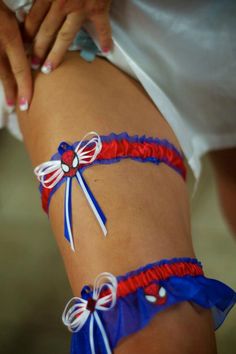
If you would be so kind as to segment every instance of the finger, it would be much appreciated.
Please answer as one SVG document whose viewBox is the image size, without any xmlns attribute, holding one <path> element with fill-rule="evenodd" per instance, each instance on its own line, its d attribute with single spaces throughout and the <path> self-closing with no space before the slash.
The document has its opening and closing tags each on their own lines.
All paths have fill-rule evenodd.
<svg viewBox="0 0 236 354">
<path fill-rule="evenodd" d="M 14 77 L 11 71 L 11 69 L 8 61 L 6 57 L 0 56 L 0 79 L 3 85 L 7 107 L 9 112 L 13 111 L 15 107 L 16 93 L 16 87 Z"/>
<path fill-rule="evenodd" d="M 84 21 L 84 16 L 78 13 L 73 13 L 68 15 L 62 27 L 58 33 L 57 37 L 52 49 L 49 54 L 42 68 L 42 72 L 49 73 L 50 71 L 47 70 L 47 65 L 50 64 L 49 67 L 55 69 L 61 62 L 66 52 L 70 45 L 73 41 L 77 33 L 81 27 Z"/>
<path fill-rule="evenodd" d="M 39 59 L 38 60 L 42 62 L 46 55 L 50 46 L 51 46 L 56 36 L 57 31 L 58 31 L 65 19 L 65 14 L 62 7 L 60 6 L 60 2 L 56 1 L 51 5 L 51 7 L 42 24 L 35 38 L 34 46 L 33 50 L 34 56 Z"/>
<path fill-rule="evenodd" d="M 23 44 L 20 33 L 18 28 L 17 23 L 12 23 L 12 27 L 10 32 L 9 30 L 5 32 L 4 44 L 4 48 L 9 61 L 12 72 L 17 84 L 19 101 L 19 106 L 20 110 L 24 111 L 28 109 L 32 94 L 32 80 L 30 68 L 24 49 Z"/>
<path fill-rule="evenodd" d="M 26 37 L 30 40 L 34 38 L 39 29 L 41 24 L 47 13 L 48 12 L 51 5 L 51 1 L 49 0 L 36 0 L 33 4 L 31 9 L 27 16 L 26 17 L 24 24 L 24 30 Z"/>
<path fill-rule="evenodd" d="M 112 50 L 113 43 L 112 38 L 112 32 L 110 23 L 109 14 L 107 13 L 103 13 L 101 14 L 97 14 L 90 17 L 90 20 L 93 24 L 95 28 L 98 38 L 99 43 L 103 52 L 107 53 Z"/>
</svg>

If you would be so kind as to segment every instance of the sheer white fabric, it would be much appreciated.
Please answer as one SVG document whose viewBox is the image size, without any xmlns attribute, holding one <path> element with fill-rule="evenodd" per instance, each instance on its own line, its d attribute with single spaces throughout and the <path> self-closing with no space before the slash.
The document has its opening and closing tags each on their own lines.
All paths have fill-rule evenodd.
<svg viewBox="0 0 236 354">
<path fill-rule="evenodd" d="M 210 150 L 236 146 L 236 19 L 236 2 L 232 0 L 182 0 L 178 1 L 170 0 L 113 0 L 111 10 L 111 20 L 115 45 L 113 53 L 107 55 L 108 60 L 139 80 L 174 131 L 179 140 L 185 155 L 197 178 L 200 173 L 200 156 Z M 97 44 L 98 44 L 94 30 L 89 26 L 85 26 Z"/>
<path fill-rule="evenodd" d="M 116 0 L 113 4 L 111 13 L 113 33 L 114 38 L 128 64 L 173 129 L 181 144 L 184 152 L 197 177 L 200 173 L 200 158 L 203 153 L 213 149 L 236 146 L 236 2 L 232 0 L 198 0 L 194 1 L 184 0 L 179 1 L 169 0 L 134 0 L 120 1 Z"/>
</svg>

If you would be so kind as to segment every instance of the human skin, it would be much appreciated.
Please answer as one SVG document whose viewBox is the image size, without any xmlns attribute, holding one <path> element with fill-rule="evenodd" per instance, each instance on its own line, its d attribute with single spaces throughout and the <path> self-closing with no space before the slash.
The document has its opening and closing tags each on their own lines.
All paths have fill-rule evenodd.
<svg viewBox="0 0 236 354">
<path fill-rule="evenodd" d="M 181 176 L 165 164 L 144 164 L 130 160 L 110 165 L 100 165 L 87 169 L 84 173 L 85 178 L 107 217 L 108 235 L 105 239 L 81 191 L 75 183 L 73 187 L 73 226 L 76 252 L 72 252 L 69 244 L 64 236 L 63 213 L 64 185 L 53 196 L 50 206 L 49 216 L 53 231 L 60 250 L 74 295 L 79 296 L 83 284 L 93 284 L 95 277 L 104 271 L 119 275 L 164 258 L 181 257 L 195 257 L 191 236 L 189 203 L 186 185 Z M 56 70 L 48 76 L 37 74 L 35 78 L 32 103 L 28 112 L 19 112 L 19 121 L 26 147 L 34 167 L 50 158 L 56 151 L 60 141 L 74 142 L 81 139 L 87 132 L 94 131 L 102 135 L 127 131 L 130 135 L 139 134 L 167 139 L 180 149 L 180 145 L 170 127 L 139 84 L 104 59 L 98 58 L 91 64 L 82 60 L 77 53 L 68 53 L 65 62 Z M 145 329 L 123 340 L 117 348 L 114 354 L 142 354 L 146 352 L 150 354 L 158 353 L 173 354 L 216 354 L 215 340 L 210 312 L 184 302 L 157 315 Z"/>
</svg>

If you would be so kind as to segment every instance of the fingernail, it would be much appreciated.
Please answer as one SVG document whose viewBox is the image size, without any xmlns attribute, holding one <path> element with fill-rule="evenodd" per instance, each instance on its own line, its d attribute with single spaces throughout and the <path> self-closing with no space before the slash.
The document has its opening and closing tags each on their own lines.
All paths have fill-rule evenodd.
<svg viewBox="0 0 236 354">
<path fill-rule="evenodd" d="M 28 104 L 28 100 L 26 98 L 22 97 L 19 99 L 19 107 L 20 111 L 27 111 L 29 106 Z"/>
<path fill-rule="evenodd" d="M 7 110 L 8 111 L 6 112 L 11 113 L 14 111 L 15 107 L 15 103 L 14 101 L 10 99 L 6 99 L 7 108 L 6 106 Z"/>
<path fill-rule="evenodd" d="M 21 8 L 17 10 L 16 11 L 15 13 L 17 18 L 20 23 L 23 23 L 25 19 L 26 15 L 26 11 L 25 13 L 24 9 Z"/>
<path fill-rule="evenodd" d="M 15 104 L 14 100 L 10 99 L 7 98 L 6 101 L 7 105 L 10 107 L 14 106 Z"/>
<path fill-rule="evenodd" d="M 51 72 L 53 69 L 52 63 L 48 61 L 45 61 L 45 62 L 41 68 L 41 72 L 45 74 L 47 74 L 51 73 Z"/>
<path fill-rule="evenodd" d="M 31 58 L 31 68 L 34 70 L 38 70 L 40 66 L 41 62 L 41 61 L 38 57 L 34 56 Z"/>
<path fill-rule="evenodd" d="M 110 48 L 106 47 L 102 48 L 103 53 L 109 54 L 108 53 L 110 52 Z"/>
</svg>

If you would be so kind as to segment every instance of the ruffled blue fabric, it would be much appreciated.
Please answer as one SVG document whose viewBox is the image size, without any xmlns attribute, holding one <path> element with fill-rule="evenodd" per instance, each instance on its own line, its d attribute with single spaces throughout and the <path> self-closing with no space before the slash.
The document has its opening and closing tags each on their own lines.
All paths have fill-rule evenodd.
<svg viewBox="0 0 236 354">
<path fill-rule="evenodd" d="M 132 143 L 136 142 L 139 143 L 145 143 L 143 142 L 154 143 L 164 146 L 173 151 L 177 155 L 182 158 L 184 158 L 184 155 L 172 144 L 166 139 L 160 139 L 156 137 L 155 138 L 146 136 L 145 134 L 141 136 L 137 135 L 138 134 L 130 136 L 127 132 L 124 132 L 117 134 L 113 132 L 108 135 L 100 135 L 101 141 L 104 142 L 110 142 L 114 140 L 115 140 L 119 141 L 124 139 Z M 61 154 L 57 153 L 52 156 L 51 160 L 55 160 L 60 159 L 60 155 Z M 72 146 L 74 150 L 80 141 L 78 141 L 72 144 L 70 145 Z M 89 140 L 84 140 L 86 141 L 82 142 L 81 147 L 85 145 L 88 141 Z"/>
<path fill-rule="evenodd" d="M 144 289 L 140 288 L 134 293 L 130 294 L 124 298 L 119 298 L 114 308 L 108 311 L 98 311 L 99 315 L 104 327 L 112 349 L 116 347 L 119 341 L 123 338 L 144 328 L 156 314 L 176 304 L 186 301 L 199 305 L 203 308 L 211 310 L 214 322 L 215 330 L 222 324 L 228 313 L 236 301 L 236 293 L 230 287 L 219 281 L 201 276 L 187 276 L 181 277 L 173 276 L 166 280 L 153 282 L 165 288 L 167 294 L 166 303 L 163 305 L 154 304 L 148 301 L 145 297 Z M 72 334 L 71 350 L 71 354 L 91 354 L 89 342 L 89 319 L 79 332 Z M 95 325 L 94 332 L 95 346 L 96 354 L 107 354 L 99 329 Z"/>
</svg>

